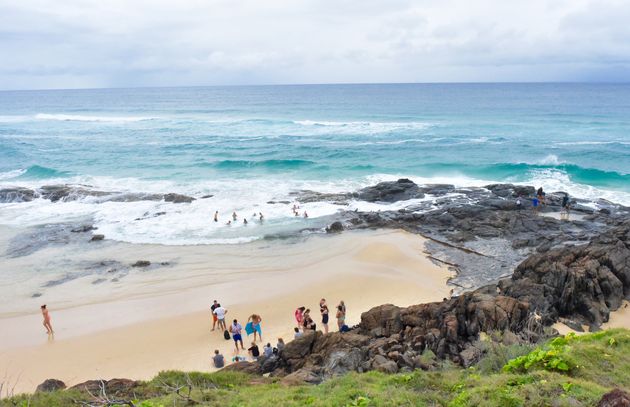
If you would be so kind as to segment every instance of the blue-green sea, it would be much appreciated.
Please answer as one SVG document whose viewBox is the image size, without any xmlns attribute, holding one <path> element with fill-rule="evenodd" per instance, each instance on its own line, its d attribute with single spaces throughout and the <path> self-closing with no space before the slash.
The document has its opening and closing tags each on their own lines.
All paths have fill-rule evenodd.
<svg viewBox="0 0 630 407">
<path fill-rule="evenodd" d="M 551 191 L 564 190 L 577 197 L 609 200 L 630 206 L 630 84 L 393 84 L 389 85 L 321 85 L 70 90 L 0 92 L 0 188 L 21 186 L 35 189 L 49 184 L 76 184 L 102 191 L 176 192 L 197 197 L 214 196 L 187 204 L 146 201 L 134 202 L 102 202 L 90 197 L 55 203 L 40 199 L 0 204 L 0 224 L 29 226 L 89 216 L 108 238 L 129 242 L 175 244 L 244 242 L 297 225 L 291 206 L 276 202 L 293 200 L 292 192 L 305 189 L 327 192 L 351 191 L 384 180 L 408 177 L 419 183 L 451 183 L 463 186 L 478 186 L 498 182 L 525 183 Z M 327 203 L 307 203 L 300 208 L 309 212 L 309 222 L 342 209 L 379 209 L 357 201 L 349 208 Z M 264 212 L 266 224 L 224 225 L 234 210 L 242 217 Z M 212 214 L 219 209 L 221 222 L 212 222 Z"/>
</svg>

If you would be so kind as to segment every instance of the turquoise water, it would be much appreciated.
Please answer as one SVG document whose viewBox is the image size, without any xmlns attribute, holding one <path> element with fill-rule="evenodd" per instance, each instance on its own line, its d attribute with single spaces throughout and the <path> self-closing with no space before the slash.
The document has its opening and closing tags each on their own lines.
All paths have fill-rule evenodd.
<svg viewBox="0 0 630 407">
<path fill-rule="evenodd" d="M 290 211 L 265 203 L 273 199 L 286 199 L 292 191 L 305 188 L 326 191 L 352 190 L 381 180 L 405 176 L 420 182 L 447 182 L 463 185 L 482 185 L 488 182 L 522 182 L 587 198 L 600 197 L 630 205 L 630 84 L 403 84 L 399 85 L 328 85 L 0 92 L 0 186 L 34 187 L 54 183 L 79 183 L 110 191 L 128 190 L 187 193 L 193 195 L 214 194 L 213 202 L 192 204 L 187 218 L 169 219 L 171 213 L 139 235 L 109 225 L 134 220 L 130 217 L 158 209 L 145 203 L 130 203 L 114 208 L 87 200 L 53 206 L 49 203 L 0 204 L 0 224 L 49 222 L 51 218 L 89 213 L 112 235 L 123 241 L 187 243 L 191 241 L 210 242 L 234 238 L 252 238 L 261 232 L 205 231 L 206 224 L 195 230 L 195 222 L 216 208 L 222 212 L 266 210 L 272 224 L 292 223 Z M 322 204 L 310 208 L 314 218 L 341 209 Z M 161 238 L 170 227 L 176 236 Z"/>
</svg>

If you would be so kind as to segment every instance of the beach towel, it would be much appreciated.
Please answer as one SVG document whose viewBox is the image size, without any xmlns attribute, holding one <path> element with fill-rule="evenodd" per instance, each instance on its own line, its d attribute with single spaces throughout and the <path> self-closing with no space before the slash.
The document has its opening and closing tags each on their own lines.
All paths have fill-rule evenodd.
<svg viewBox="0 0 630 407">
<path fill-rule="evenodd" d="M 254 333 L 254 331 L 257 331 L 260 337 L 262 334 L 260 324 L 258 324 L 254 329 L 254 327 L 252 322 L 248 322 L 245 327 L 245 330 L 248 336 Z"/>
</svg>

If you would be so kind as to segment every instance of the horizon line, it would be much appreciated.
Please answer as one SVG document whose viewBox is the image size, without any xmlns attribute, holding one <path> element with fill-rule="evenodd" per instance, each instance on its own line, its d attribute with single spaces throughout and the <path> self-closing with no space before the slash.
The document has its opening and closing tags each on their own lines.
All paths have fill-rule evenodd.
<svg viewBox="0 0 630 407">
<path fill-rule="evenodd" d="M 46 88 L 24 89 L 0 89 L 0 92 L 20 92 L 59 91 L 115 90 L 148 89 L 200 88 L 253 87 L 287 87 L 310 86 L 342 86 L 397 85 L 502 85 L 530 85 L 563 84 L 561 85 L 576 84 L 605 85 L 625 85 L 630 84 L 630 81 L 499 81 L 495 82 L 483 81 L 423 82 L 333 82 L 311 83 L 280 83 L 276 84 L 272 83 L 252 84 L 192 85 L 139 86 L 90 87 L 64 88 Z"/>
</svg>

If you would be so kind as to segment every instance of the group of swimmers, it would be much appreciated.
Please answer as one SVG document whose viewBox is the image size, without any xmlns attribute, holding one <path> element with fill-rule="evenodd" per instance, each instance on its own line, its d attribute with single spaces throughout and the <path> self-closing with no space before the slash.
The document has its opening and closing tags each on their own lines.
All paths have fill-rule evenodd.
<svg viewBox="0 0 630 407">
<path fill-rule="evenodd" d="M 234 211 L 232 214 L 232 220 L 228 220 L 226 223 L 227 226 L 231 226 L 232 224 L 236 224 L 238 217 L 237 213 Z M 253 213 L 251 218 L 254 219 L 258 218 L 258 220 L 262 223 L 264 219 L 264 216 L 261 211 L 257 213 Z M 218 222 L 219 220 L 219 211 L 217 210 L 214 214 L 213 218 L 214 222 Z M 243 225 L 247 225 L 249 223 L 246 217 L 244 217 L 243 220 Z"/>
<path fill-rule="evenodd" d="M 227 221 L 225 225 L 230 226 L 237 223 L 238 218 L 238 214 L 234 211 L 231 216 L 232 219 Z M 300 216 L 300 205 L 294 204 L 292 208 L 293 214 L 296 218 Z M 264 215 L 260 212 L 256 213 L 254 212 L 251 217 L 251 219 L 258 219 L 262 223 L 264 219 Z M 219 222 L 219 212 L 218 210 L 214 212 L 213 221 L 215 222 Z M 309 216 L 306 210 L 304 210 L 301 216 L 305 219 L 309 217 Z M 243 225 L 247 225 L 249 223 L 246 217 L 243 217 Z"/>
</svg>

